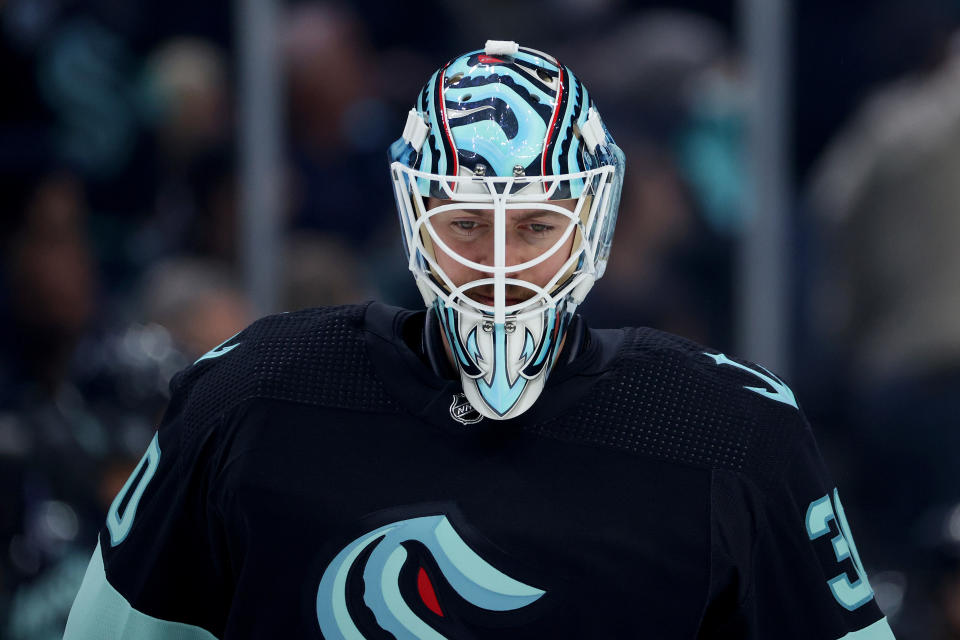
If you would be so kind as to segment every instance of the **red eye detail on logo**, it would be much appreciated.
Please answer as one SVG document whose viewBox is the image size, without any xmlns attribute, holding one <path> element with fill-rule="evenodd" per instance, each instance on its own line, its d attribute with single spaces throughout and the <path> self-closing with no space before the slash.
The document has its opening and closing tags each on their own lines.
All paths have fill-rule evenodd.
<svg viewBox="0 0 960 640">
<path fill-rule="evenodd" d="M 506 62 L 501 59 L 490 56 L 484 54 L 478 55 L 478 61 L 482 64 L 495 64 L 499 63 L 502 64 Z"/>
<path fill-rule="evenodd" d="M 438 601 L 432 584 L 424 568 L 420 567 L 417 579 L 418 592 L 425 605 L 434 613 L 442 617 L 444 616 Z"/>
</svg>

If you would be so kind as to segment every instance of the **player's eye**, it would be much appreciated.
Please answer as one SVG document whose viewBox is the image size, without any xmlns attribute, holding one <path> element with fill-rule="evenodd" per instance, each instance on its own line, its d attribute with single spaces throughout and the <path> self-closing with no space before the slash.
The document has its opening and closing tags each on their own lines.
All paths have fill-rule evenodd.
<svg viewBox="0 0 960 640">
<path fill-rule="evenodd" d="M 539 222 L 531 222 L 526 225 L 527 230 L 536 238 L 544 238 L 550 236 L 555 231 L 556 227 L 555 225 Z"/>
<path fill-rule="evenodd" d="M 479 222 L 472 220 L 455 220 L 450 223 L 451 228 L 457 233 L 463 235 L 471 235 L 476 232 L 480 226 Z"/>
</svg>

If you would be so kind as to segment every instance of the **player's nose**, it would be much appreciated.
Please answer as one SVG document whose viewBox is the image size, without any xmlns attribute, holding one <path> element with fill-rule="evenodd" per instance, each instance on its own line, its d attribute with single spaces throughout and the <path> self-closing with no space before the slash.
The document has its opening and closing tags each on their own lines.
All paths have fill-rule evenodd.
<svg viewBox="0 0 960 640">
<path fill-rule="evenodd" d="M 518 249 L 511 249 L 508 243 L 505 252 L 504 267 L 514 267 L 525 264 L 536 256 L 530 256 Z M 494 277 L 495 261 L 495 253 L 491 250 L 473 259 L 473 261 L 486 267 L 482 272 L 484 277 Z M 522 279 L 523 269 L 519 272 L 515 271 L 507 274 L 508 277 Z"/>
</svg>

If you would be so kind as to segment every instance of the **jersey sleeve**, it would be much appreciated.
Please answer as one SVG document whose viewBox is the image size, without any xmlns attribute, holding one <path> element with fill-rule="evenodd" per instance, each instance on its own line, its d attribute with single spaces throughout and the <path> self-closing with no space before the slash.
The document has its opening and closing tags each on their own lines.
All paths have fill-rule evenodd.
<svg viewBox="0 0 960 640">
<path fill-rule="evenodd" d="M 805 422 L 784 455 L 770 461 L 772 467 L 780 469 L 767 481 L 732 472 L 714 473 L 712 504 L 714 515 L 712 529 L 712 601 L 703 621 L 701 638 L 723 637 L 822 640 L 892 640 L 894 636 L 875 599 L 838 492 L 830 480 L 810 428 Z"/>
<path fill-rule="evenodd" d="M 105 523 L 69 617 L 64 636 L 65 640 L 104 640 L 174 638 L 181 640 L 207 640 L 217 637 L 228 605 L 229 566 L 218 540 L 222 535 L 215 509 L 209 508 L 206 496 L 216 453 L 216 426 L 226 413 L 218 410 L 215 398 L 203 398 L 205 392 L 196 388 L 197 369 L 211 366 L 205 363 L 186 370 L 174 379 L 172 399 L 164 418 L 146 452 L 110 506 Z"/>
</svg>

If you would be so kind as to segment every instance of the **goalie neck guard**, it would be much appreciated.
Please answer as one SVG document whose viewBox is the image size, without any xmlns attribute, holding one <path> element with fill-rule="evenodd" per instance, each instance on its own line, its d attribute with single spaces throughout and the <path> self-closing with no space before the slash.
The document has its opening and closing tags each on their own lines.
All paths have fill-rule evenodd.
<svg viewBox="0 0 960 640">
<path fill-rule="evenodd" d="M 466 397 L 479 413 L 491 419 L 507 419 L 525 412 L 536 401 L 560 352 L 572 314 L 604 270 L 610 249 L 623 180 L 624 158 L 600 118 L 585 87 L 568 68 L 549 55 L 508 42 L 488 41 L 486 48 L 456 57 L 432 75 L 409 114 L 403 135 L 390 146 L 391 171 L 408 264 L 428 308 L 434 309 L 460 375 Z"/>
</svg>

